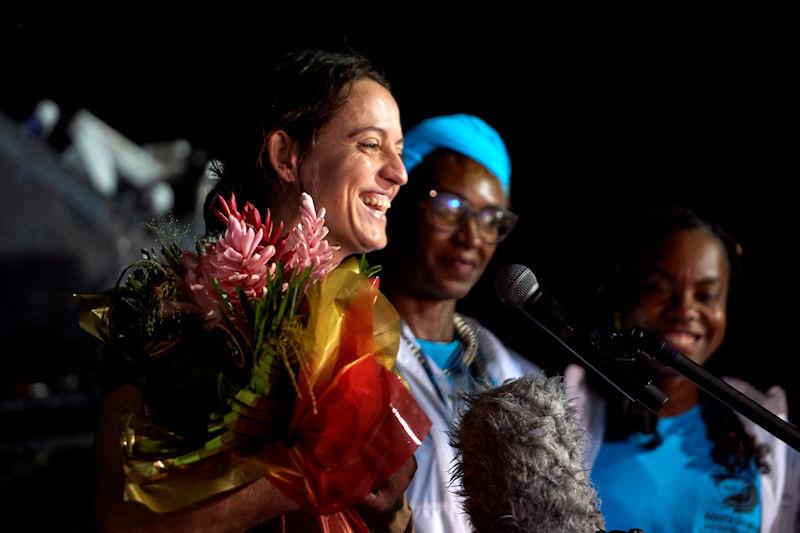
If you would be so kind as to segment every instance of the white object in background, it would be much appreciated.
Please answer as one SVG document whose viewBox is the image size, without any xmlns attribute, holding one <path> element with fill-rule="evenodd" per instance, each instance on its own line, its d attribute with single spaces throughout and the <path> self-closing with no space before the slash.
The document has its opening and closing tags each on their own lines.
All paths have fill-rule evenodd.
<svg viewBox="0 0 800 533">
<path fill-rule="evenodd" d="M 117 192 L 120 178 L 124 179 L 144 194 L 144 200 L 153 213 L 160 215 L 169 212 L 174 204 L 174 192 L 166 180 L 185 171 L 192 151 L 190 143 L 184 139 L 155 143 L 141 147 L 128 139 L 87 110 L 83 109 L 77 112 L 69 125 L 68 132 L 74 144 L 65 151 L 64 157 L 67 162 L 82 167 L 88 175 L 94 187 L 106 197 L 111 197 Z"/>
<path fill-rule="evenodd" d="M 73 141 L 72 145 L 65 150 L 62 157 L 67 166 L 76 167 L 86 173 L 92 186 L 104 196 L 111 197 L 118 191 L 118 177 L 113 154 L 106 144 L 103 135 L 88 123 L 78 120 L 73 120 L 69 127 L 69 133 Z"/>
<path fill-rule="evenodd" d="M 174 203 L 174 192 L 171 186 L 164 182 L 157 182 L 145 191 L 145 201 L 150 211 L 156 215 L 160 216 L 165 215 L 170 212 Z"/>
<path fill-rule="evenodd" d="M 166 174 L 166 169 L 148 152 L 127 138 L 85 109 L 80 109 L 74 116 L 69 126 L 68 131 L 94 185 L 106 196 L 111 196 L 116 192 L 118 185 L 118 174 L 126 179 L 138 189 L 147 188 Z"/>
<path fill-rule="evenodd" d="M 181 174 L 186 170 L 192 151 L 191 143 L 184 139 L 178 139 L 176 140 L 145 144 L 143 148 L 157 160 L 164 168 L 165 178 Z"/>
<path fill-rule="evenodd" d="M 35 107 L 32 115 L 22 123 L 22 127 L 27 130 L 36 137 L 44 140 L 48 138 L 52 132 L 60 117 L 60 108 L 53 100 L 45 99 L 38 102 Z"/>
</svg>

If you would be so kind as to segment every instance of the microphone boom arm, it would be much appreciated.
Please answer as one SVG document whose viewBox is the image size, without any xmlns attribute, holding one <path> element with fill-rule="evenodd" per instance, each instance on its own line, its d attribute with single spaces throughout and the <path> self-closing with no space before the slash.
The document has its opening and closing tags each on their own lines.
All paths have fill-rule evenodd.
<svg viewBox="0 0 800 533">
<path fill-rule="evenodd" d="M 626 335 L 634 345 L 647 356 L 677 371 L 719 401 L 738 412 L 796 450 L 800 452 L 800 430 L 792 424 L 782 419 L 730 385 L 711 374 L 702 367 L 684 356 L 680 351 L 672 347 L 659 336 L 642 327 L 634 327 L 624 331 Z"/>
<path fill-rule="evenodd" d="M 633 369 L 641 369 L 641 362 L 636 357 L 637 352 L 626 349 L 625 344 L 627 339 L 618 333 L 601 330 L 596 330 L 588 337 L 588 341 L 582 341 L 580 335 L 563 319 L 554 322 L 554 327 L 562 330 L 558 333 L 521 307 L 521 311 L 533 321 L 541 329 L 552 337 L 583 364 L 605 380 L 623 395 L 632 401 L 638 402 L 654 413 L 658 412 L 668 400 L 667 396 L 652 383 L 652 378 L 641 373 L 637 374 Z M 581 353 L 601 353 L 603 357 L 586 357 Z M 554 301 L 549 304 L 551 310 L 559 309 Z M 546 298 L 540 294 L 535 296 L 535 300 Z M 572 338 L 571 343 L 564 342 L 563 338 Z M 571 344 L 578 345 L 576 350 Z"/>
</svg>

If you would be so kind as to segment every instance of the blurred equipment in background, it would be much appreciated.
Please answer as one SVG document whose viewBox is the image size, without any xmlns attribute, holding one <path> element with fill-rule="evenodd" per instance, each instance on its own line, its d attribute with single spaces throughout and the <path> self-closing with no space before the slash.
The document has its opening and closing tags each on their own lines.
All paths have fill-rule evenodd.
<svg viewBox="0 0 800 533">
<path fill-rule="evenodd" d="M 46 100 L 39 103 L 31 116 L 19 125 L 0 112 L 0 187 L 6 199 L 0 212 L 0 288 L 3 294 L 0 340 L 3 345 L 0 377 L 0 496 L 6 508 L 23 518 L 30 529 L 88 530 L 92 476 L 92 444 L 99 390 L 100 345 L 78 328 L 72 293 L 95 291 L 115 284 L 123 268 L 141 258 L 140 249 L 157 246 L 144 224 L 171 210 L 180 225 L 193 224 L 198 179 L 206 162 L 204 152 L 194 151 L 183 139 L 139 147 L 85 110 L 76 113 L 68 127 L 72 143 L 61 155 L 48 144 L 62 114 L 56 103 Z M 47 513 L 41 513 L 41 504 L 47 504 Z"/>
<path fill-rule="evenodd" d="M 86 175 L 93 187 L 105 197 L 112 197 L 117 193 L 123 180 L 141 195 L 145 206 L 154 214 L 163 215 L 171 211 L 174 204 L 174 192 L 168 181 L 181 175 L 186 171 L 192 151 L 190 143 L 183 139 L 142 146 L 136 144 L 85 109 L 80 109 L 73 117 L 67 130 L 72 143 L 64 152 L 63 158 L 66 165 Z"/>
<path fill-rule="evenodd" d="M 45 140 L 49 137 L 58 122 L 60 118 L 61 112 L 60 107 L 52 100 L 46 99 L 38 102 L 32 115 L 22 123 L 22 128 L 27 131 L 36 138 Z"/>
</svg>

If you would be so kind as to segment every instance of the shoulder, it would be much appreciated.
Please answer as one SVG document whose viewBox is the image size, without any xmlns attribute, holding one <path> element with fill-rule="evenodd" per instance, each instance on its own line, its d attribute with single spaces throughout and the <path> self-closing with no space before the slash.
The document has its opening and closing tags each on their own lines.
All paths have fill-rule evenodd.
<svg viewBox="0 0 800 533">
<path fill-rule="evenodd" d="M 566 367 L 563 377 L 565 394 L 577 411 L 578 421 L 591 437 L 590 445 L 586 453 L 586 462 L 588 468 L 592 466 L 598 454 L 605 436 L 606 412 L 606 402 L 602 395 L 591 386 L 588 380 L 587 372 L 581 365 L 571 364 Z"/>
<path fill-rule="evenodd" d="M 781 418 L 786 419 L 788 412 L 788 406 L 786 392 L 782 387 L 776 385 L 764 392 L 752 385 L 740 379 L 731 377 L 724 377 L 724 381 L 751 399 Z"/>
</svg>

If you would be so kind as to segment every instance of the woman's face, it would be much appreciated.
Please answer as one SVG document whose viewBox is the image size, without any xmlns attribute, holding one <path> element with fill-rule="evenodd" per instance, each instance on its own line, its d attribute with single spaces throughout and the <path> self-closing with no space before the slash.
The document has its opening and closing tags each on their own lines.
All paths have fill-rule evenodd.
<svg viewBox="0 0 800 533">
<path fill-rule="evenodd" d="M 475 219 L 468 217 L 458 228 L 451 230 L 437 229 L 428 220 L 423 211 L 419 216 L 413 239 L 410 243 L 410 251 L 402 258 L 406 263 L 398 274 L 403 277 L 404 290 L 422 299 L 441 300 L 460 299 L 466 296 L 481 276 L 498 245 L 485 242 L 479 234 Z M 507 207 L 507 202 L 498 179 L 484 167 L 472 160 L 451 154 L 437 159 L 431 171 L 430 189 L 452 193 L 468 201 L 476 211 L 487 207 Z"/>
<path fill-rule="evenodd" d="M 669 343 L 697 364 L 704 364 L 719 347 L 725 334 L 727 297 L 729 285 L 729 268 L 724 247 L 718 238 L 705 229 L 689 229 L 675 232 L 664 241 L 652 263 L 648 266 L 639 288 L 638 300 L 626 318 L 626 326 L 640 325 L 658 333 Z"/>
<path fill-rule="evenodd" d="M 304 189 L 311 194 L 317 207 L 326 207 L 326 224 L 330 232 L 328 241 L 341 246 L 340 256 L 383 248 L 387 245 L 386 230 L 386 213 L 400 186 L 407 182 L 407 175 L 401 159 L 403 140 L 398 106 L 388 90 L 372 80 L 360 80 L 354 84 L 349 100 L 320 130 L 317 140 L 308 155 L 304 157 L 300 166 L 300 181 Z"/>
</svg>

